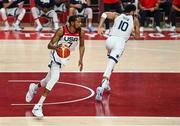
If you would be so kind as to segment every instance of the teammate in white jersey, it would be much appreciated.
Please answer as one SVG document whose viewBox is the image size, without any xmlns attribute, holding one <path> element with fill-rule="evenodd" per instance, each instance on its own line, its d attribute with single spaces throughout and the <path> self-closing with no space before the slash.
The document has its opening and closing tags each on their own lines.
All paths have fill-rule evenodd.
<svg viewBox="0 0 180 126">
<path fill-rule="evenodd" d="M 63 63 L 62 61 L 63 59 L 57 56 L 56 53 L 56 49 L 63 44 L 66 44 L 72 51 L 78 44 L 79 41 L 79 46 L 80 56 L 79 63 L 80 71 L 82 71 L 83 67 L 83 57 L 85 48 L 84 43 L 84 33 L 81 29 L 81 18 L 77 16 L 71 16 L 68 21 L 69 23 L 69 25 L 64 26 L 58 29 L 54 36 L 51 40 L 48 45 L 48 49 L 51 49 L 51 54 L 50 52 L 51 60 L 51 61 L 49 65 L 50 69 L 50 70 L 44 79 L 41 80 L 39 84 L 30 83 L 29 89 L 26 95 L 26 102 L 30 102 L 33 98 L 35 94 L 36 94 L 39 87 L 45 87 L 45 89 L 39 101 L 34 107 L 32 111 L 33 115 L 37 116 L 38 117 L 43 117 L 42 107 L 45 100 L 47 96 L 54 86 L 59 79 L 60 75 L 60 68 L 62 67 Z"/>
<path fill-rule="evenodd" d="M 98 34 L 103 35 L 104 31 L 103 26 L 103 24 L 106 18 L 113 20 L 114 22 L 113 26 L 110 32 L 110 36 L 107 38 L 106 43 L 106 48 L 108 52 L 108 57 L 109 59 L 105 72 L 104 72 L 101 86 L 97 87 L 96 92 L 96 100 L 98 101 L 102 101 L 102 98 L 104 90 L 110 91 L 109 81 L 114 67 L 116 63 L 117 63 L 123 52 L 125 47 L 125 45 L 131 34 L 133 34 L 135 39 L 137 39 L 140 37 L 139 24 L 138 18 L 135 15 L 136 7 L 133 5 L 131 4 L 126 6 L 124 12 L 121 14 L 120 14 L 113 12 L 105 12 L 102 14 L 98 28 Z"/>
</svg>

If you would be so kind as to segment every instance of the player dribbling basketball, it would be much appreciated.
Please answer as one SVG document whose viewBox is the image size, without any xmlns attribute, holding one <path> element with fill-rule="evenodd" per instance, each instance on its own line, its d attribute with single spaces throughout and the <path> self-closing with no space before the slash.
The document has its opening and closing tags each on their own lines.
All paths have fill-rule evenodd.
<svg viewBox="0 0 180 126">
<path fill-rule="evenodd" d="M 58 56 L 56 50 L 59 46 L 65 45 L 69 47 L 71 51 L 72 50 L 75 50 L 74 49 L 78 44 L 79 41 L 79 46 L 80 56 L 79 63 L 80 71 L 82 71 L 83 67 L 83 59 L 85 47 L 84 44 L 84 33 L 81 29 L 81 18 L 77 16 L 71 16 L 68 21 L 70 25 L 66 25 L 58 29 L 57 31 L 51 40 L 48 45 L 48 49 L 51 49 L 50 55 L 51 59 L 51 61 L 49 65 L 50 69 L 48 73 L 45 78 L 41 80 L 39 84 L 30 83 L 29 89 L 26 95 L 26 102 L 30 102 L 33 98 L 35 94 L 36 94 L 39 87 L 44 87 L 45 89 L 39 101 L 34 107 L 32 111 L 33 115 L 37 116 L 38 117 L 42 117 L 44 116 L 42 110 L 43 104 L 47 96 L 54 86 L 59 79 L 60 75 L 60 68 L 66 63 L 69 58 L 66 58 L 64 59 Z"/>
</svg>

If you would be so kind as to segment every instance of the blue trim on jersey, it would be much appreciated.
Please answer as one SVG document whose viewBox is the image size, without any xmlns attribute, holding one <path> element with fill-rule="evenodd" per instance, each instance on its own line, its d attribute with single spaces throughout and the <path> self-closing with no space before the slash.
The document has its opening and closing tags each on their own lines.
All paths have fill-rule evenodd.
<svg viewBox="0 0 180 126">
<path fill-rule="evenodd" d="M 114 60 L 117 64 L 118 63 L 118 59 L 117 61 L 114 57 L 110 56 L 109 55 L 109 59 L 110 59 Z"/>
<path fill-rule="evenodd" d="M 53 54 L 52 55 L 55 63 L 61 66 L 61 63 L 60 63 L 55 60 L 55 55 L 54 57 L 55 50 L 53 50 Z"/>
</svg>

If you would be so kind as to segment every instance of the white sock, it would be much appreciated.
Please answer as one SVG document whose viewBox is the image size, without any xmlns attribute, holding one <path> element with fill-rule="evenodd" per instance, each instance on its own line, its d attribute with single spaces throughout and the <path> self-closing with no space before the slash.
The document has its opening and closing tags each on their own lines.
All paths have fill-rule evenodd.
<svg viewBox="0 0 180 126">
<path fill-rule="evenodd" d="M 40 100 L 39 100 L 38 104 L 43 105 L 44 102 L 46 98 L 45 96 L 41 96 Z"/>
<path fill-rule="evenodd" d="M 107 86 L 107 84 L 109 80 L 107 79 L 103 79 L 102 82 L 102 87 L 104 90 Z"/>
</svg>

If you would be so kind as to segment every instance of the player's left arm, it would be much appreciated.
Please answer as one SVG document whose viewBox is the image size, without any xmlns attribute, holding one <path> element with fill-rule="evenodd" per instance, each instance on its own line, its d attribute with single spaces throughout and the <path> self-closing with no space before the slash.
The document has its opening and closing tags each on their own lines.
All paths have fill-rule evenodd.
<svg viewBox="0 0 180 126">
<path fill-rule="evenodd" d="M 100 21 L 98 26 L 98 30 L 97 31 L 99 35 L 103 35 L 104 32 L 103 25 L 106 19 L 107 18 L 111 20 L 114 20 L 118 15 L 118 13 L 114 12 L 104 12 L 101 16 Z"/>
<path fill-rule="evenodd" d="M 85 31 L 81 30 L 79 35 L 80 39 L 79 48 L 79 56 L 80 54 L 78 65 L 80 67 L 80 71 L 82 71 L 83 67 L 83 58 L 85 50 L 84 39 L 84 32 Z"/>
</svg>

